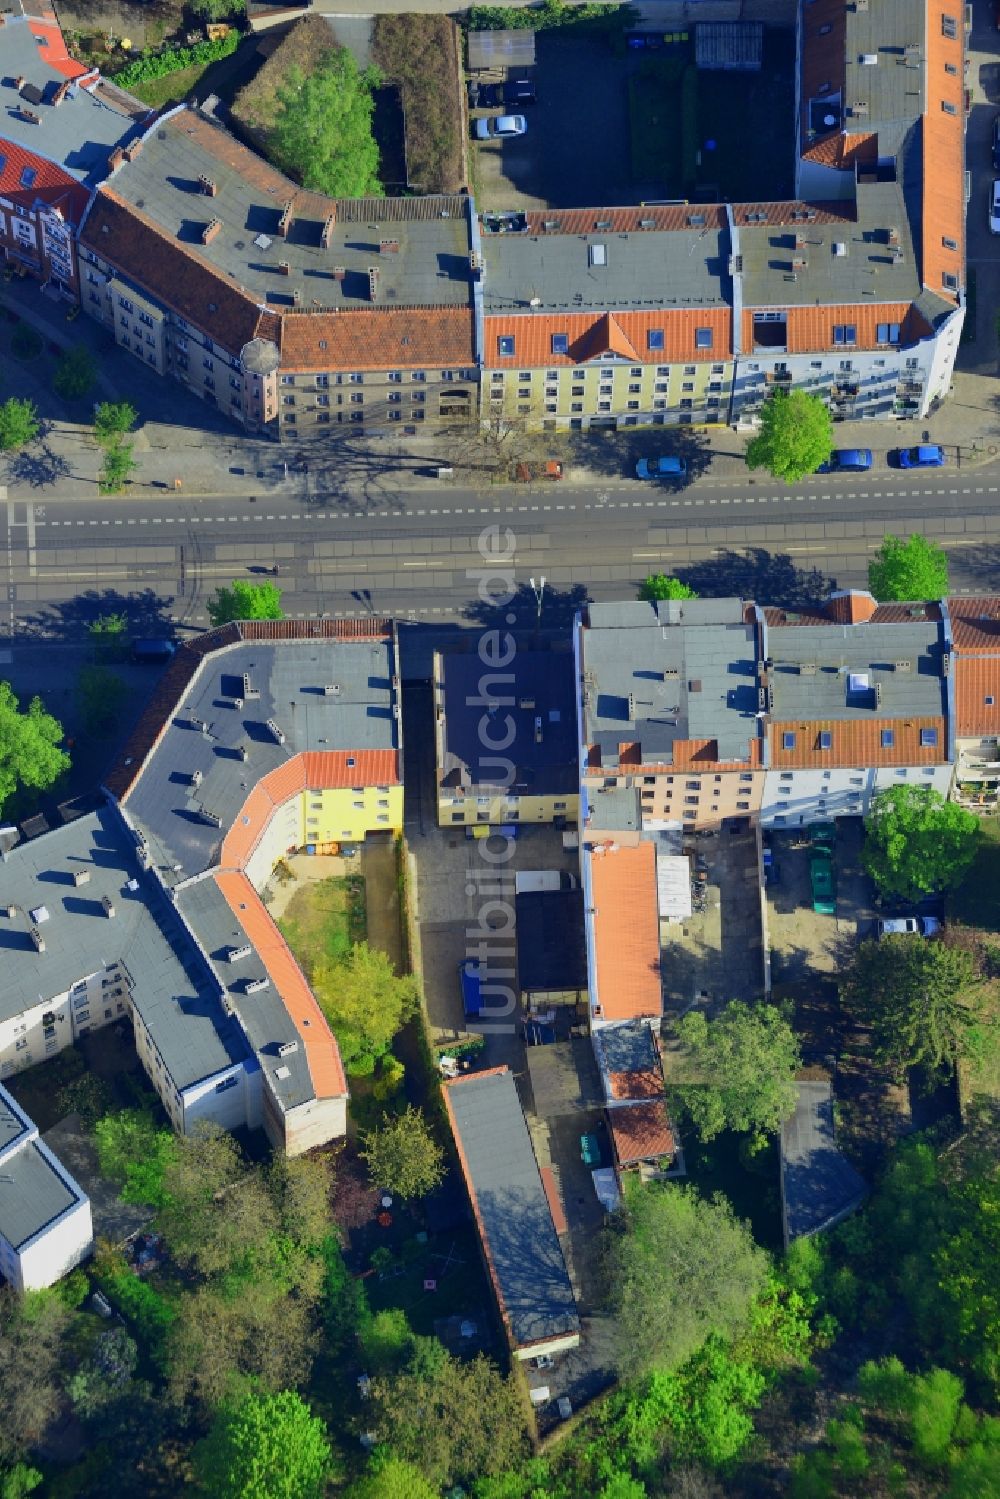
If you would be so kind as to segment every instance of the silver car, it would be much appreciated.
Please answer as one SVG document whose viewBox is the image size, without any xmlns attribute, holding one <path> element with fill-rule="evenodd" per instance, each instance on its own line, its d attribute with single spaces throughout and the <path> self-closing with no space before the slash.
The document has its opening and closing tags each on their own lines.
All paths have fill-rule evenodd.
<svg viewBox="0 0 1000 1499">
<path fill-rule="evenodd" d="M 474 133 L 476 138 L 482 140 L 494 138 L 508 138 L 525 135 L 527 126 L 524 115 L 498 115 L 477 119 L 474 123 Z"/>
</svg>

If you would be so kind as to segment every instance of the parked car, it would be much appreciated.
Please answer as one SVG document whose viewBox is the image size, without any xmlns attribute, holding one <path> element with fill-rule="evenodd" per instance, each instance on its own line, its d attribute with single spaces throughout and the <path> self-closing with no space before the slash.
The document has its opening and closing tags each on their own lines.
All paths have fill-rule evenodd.
<svg viewBox="0 0 1000 1499">
<path fill-rule="evenodd" d="M 513 108 L 519 106 L 533 105 L 536 101 L 535 83 L 533 78 L 527 77 L 507 79 L 503 92 L 503 103 L 508 108 Z"/>
<path fill-rule="evenodd" d="M 665 478 L 670 479 L 681 479 L 687 475 L 687 465 L 684 459 L 674 456 L 665 456 L 649 459 L 644 458 L 639 460 L 636 465 L 636 476 L 640 479 L 644 480 Z"/>
<path fill-rule="evenodd" d="M 836 915 L 834 867 L 833 862 L 827 852 L 815 849 L 810 857 L 810 875 L 813 909 L 818 914 Z"/>
<path fill-rule="evenodd" d="M 521 115 L 497 115 L 479 119 L 474 122 L 474 133 L 476 138 L 482 140 L 497 138 L 501 139 L 521 136 L 526 133 L 526 119 Z"/>
<path fill-rule="evenodd" d="M 924 444 L 899 450 L 898 459 L 901 468 L 925 468 L 946 466 L 946 459 L 944 450 L 940 445 L 932 444 Z"/>
<path fill-rule="evenodd" d="M 988 219 L 990 232 L 994 234 L 1000 234 L 1000 179 L 994 179 L 991 186 L 989 200 L 989 210 Z"/>
<path fill-rule="evenodd" d="M 877 934 L 879 938 L 888 935 L 911 934 L 929 937 L 937 933 L 941 928 L 941 920 L 932 916 L 915 916 L 911 917 L 885 918 L 877 921 Z"/>
<path fill-rule="evenodd" d="M 504 103 L 501 85 L 497 83 L 482 83 L 476 80 L 470 80 L 468 84 L 468 96 L 470 108 L 477 109 L 503 108 Z"/>
<path fill-rule="evenodd" d="M 997 114 L 994 118 L 992 129 L 992 164 L 994 170 L 1000 171 L 1000 114 Z"/>
<path fill-rule="evenodd" d="M 833 451 L 828 461 L 817 468 L 816 474 L 868 471 L 873 467 L 873 455 L 871 449 L 845 449 Z"/>
<path fill-rule="evenodd" d="M 832 821 L 823 821 L 811 825 L 809 832 L 811 845 L 813 849 L 832 856 L 836 841 L 836 824 Z"/>
</svg>

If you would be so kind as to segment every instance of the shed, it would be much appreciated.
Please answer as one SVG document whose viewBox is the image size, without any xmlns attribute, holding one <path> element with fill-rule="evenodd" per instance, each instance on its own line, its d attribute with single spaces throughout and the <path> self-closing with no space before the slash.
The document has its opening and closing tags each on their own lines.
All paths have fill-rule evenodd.
<svg viewBox="0 0 1000 1499">
<path fill-rule="evenodd" d="M 547 1003 L 575 1004 L 586 995 L 588 985 L 585 947 L 582 891 L 578 889 L 525 890 L 515 895 L 518 980 L 519 990 L 529 1005 L 540 997 Z"/>
<path fill-rule="evenodd" d="M 820 1080 L 797 1081 L 797 1101 L 794 1113 L 783 1125 L 781 1135 L 781 1191 L 785 1247 L 796 1238 L 810 1236 L 833 1226 L 859 1206 L 866 1193 L 866 1183 L 835 1144 L 831 1082 Z"/>
<path fill-rule="evenodd" d="M 699 22 L 695 27 L 695 57 L 697 69 L 704 70 L 759 71 L 762 65 L 763 25 L 758 21 Z"/>
<path fill-rule="evenodd" d="M 468 66 L 470 71 L 486 70 L 500 67 L 517 68 L 534 66 L 535 60 L 535 34 L 533 30 L 487 30 L 470 32 L 468 36 Z"/>
</svg>

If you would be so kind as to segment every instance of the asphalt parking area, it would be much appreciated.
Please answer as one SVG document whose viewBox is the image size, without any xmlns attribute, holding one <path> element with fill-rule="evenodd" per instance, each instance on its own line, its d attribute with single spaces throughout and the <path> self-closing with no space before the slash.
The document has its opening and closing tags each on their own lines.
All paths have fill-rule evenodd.
<svg viewBox="0 0 1000 1499">
<path fill-rule="evenodd" d="M 873 918 L 870 884 L 859 863 L 864 831 L 861 819 L 838 819 L 835 848 L 836 914 L 826 915 L 813 911 L 807 833 L 773 832 L 769 835 L 778 876 L 767 884 L 769 934 L 773 984 L 783 987 L 808 984 L 814 974 L 838 975 L 849 962 L 860 935 L 869 935 Z"/>
<path fill-rule="evenodd" d="M 693 877 L 705 874 L 702 904 L 683 922 L 666 925 L 662 939 L 662 968 L 665 1010 L 668 1016 L 680 1016 L 696 1005 L 712 1015 L 732 1000 L 750 1000 L 764 991 L 762 913 L 756 832 L 750 829 L 735 831 L 726 825 L 717 833 L 696 835 L 684 841 L 683 850 L 691 859 Z"/>
</svg>

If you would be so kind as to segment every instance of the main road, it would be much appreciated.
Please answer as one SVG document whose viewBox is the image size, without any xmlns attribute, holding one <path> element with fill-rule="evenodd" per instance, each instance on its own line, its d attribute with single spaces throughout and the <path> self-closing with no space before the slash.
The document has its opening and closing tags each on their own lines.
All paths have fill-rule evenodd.
<svg viewBox="0 0 1000 1499">
<path fill-rule="evenodd" d="M 983 468 L 814 479 L 787 489 L 771 480 L 740 483 L 708 479 L 676 492 L 625 481 L 604 488 L 541 484 L 487 491 L 440 485 L 400 492 L 367 508 L 307 490 L 293 478 L 262 494 L 183 502 L 157 491 L 91 503 L 9 499 L 0 508 L 5 527 L 6 611 L 0 629 L 8 638 L 78 636 L 81 622 L 103 608 L 126 606 L 139 628 L 172 620 L 182 629 L 205 627 L 207 599 L 216 586 L 239 577 L 265 576 L 277 563 L 287 613 L 312 617 L 352 615 L 373 610 L 445 624 L 475 618 L 477 586 L 494 527 L 511 533 L 518 608 L 533 616 L 537 603 L 528 580 L 546 577 L 542 622 L 553 625 L 579 599 L 630 596 L 648 571 L 679 572 L 705 593 L 731 592 L 792 605 L 833 586 L 864 585 L 868 559 L 886 532 L 922 531 L 947 547 L 954 591 L 987 591 L 1000 586 L 1000 462 Z"/>
</svg>

